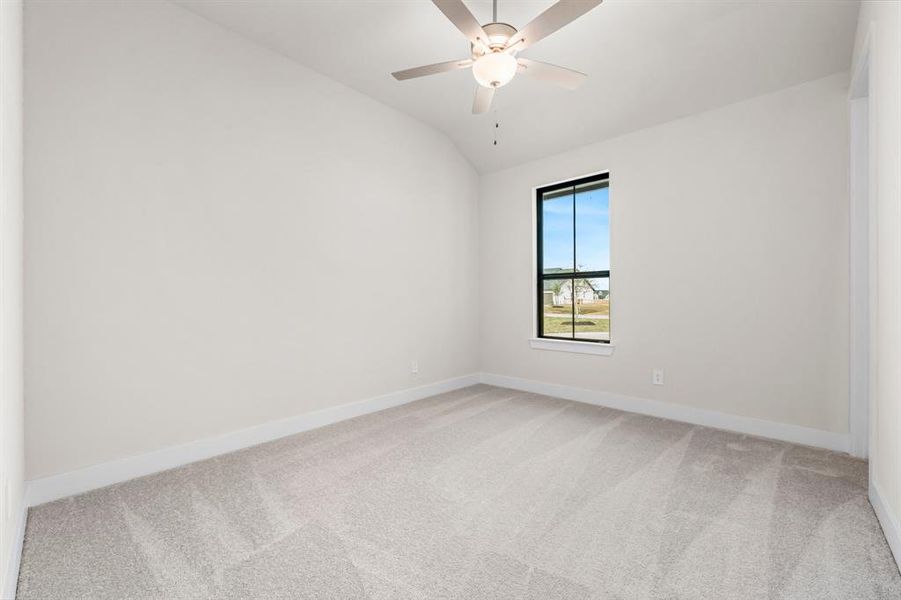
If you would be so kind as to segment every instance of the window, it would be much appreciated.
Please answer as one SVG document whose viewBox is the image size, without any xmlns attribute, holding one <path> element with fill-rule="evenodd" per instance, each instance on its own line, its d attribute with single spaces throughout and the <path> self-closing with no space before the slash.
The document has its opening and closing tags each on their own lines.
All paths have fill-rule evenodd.
<svg viewBox="0 0 901 600">
<path fill-rule="evenodd" d="M 539 338 L 561 339 L 610 344 L 609 181 L 607 173 L 543 187 L 537 190 L 537 333 Z"/>
</svg>

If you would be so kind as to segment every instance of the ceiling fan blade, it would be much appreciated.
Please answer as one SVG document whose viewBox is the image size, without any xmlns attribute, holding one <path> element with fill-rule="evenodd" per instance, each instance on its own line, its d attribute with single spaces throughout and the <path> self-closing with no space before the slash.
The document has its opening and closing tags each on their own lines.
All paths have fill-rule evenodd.
<svg viewBox="0 0 901 600">
<path fill-rule="evenodd" d="M 517 51 L 523 50 L 556 31 L 600 5 L 603 0 L 560 0 L 535 18 L 508 40 L 507 47 L 517 44 Z"/>
<path fill-rule="evenodd" d="M 478 84 L 472 108 L 472 114 L 482 114 L 489 111 L 495 91 L 495 88 L 489 88 L 479 85 Z"/>
<path fill-rule="evenodd" d="M 534 79 L 554 84 L 568 89 L 573 90 L 580 86 L 587 78 L 585 74 L 577 71 L 543 62 L 528 59 L 519 57 L 517 61 L 522 67 L 519 72 Z"/>
<path fill-rule="evenodd" d="M 487 48 L 488 37 L 477 20 L 461 0 L 431 0 L 442 12 L 467 38 L 470 42 L 479 47 Z"/>
<path fill-rule="evenodd" d="M 438 63 L 408 69 L 392 73 L 395 79 L 400 81 L 415 78 L 456 70 L 470 67 L 473 63 L 473 59 L 461 59 L 461 60 Z"/>
</svg>

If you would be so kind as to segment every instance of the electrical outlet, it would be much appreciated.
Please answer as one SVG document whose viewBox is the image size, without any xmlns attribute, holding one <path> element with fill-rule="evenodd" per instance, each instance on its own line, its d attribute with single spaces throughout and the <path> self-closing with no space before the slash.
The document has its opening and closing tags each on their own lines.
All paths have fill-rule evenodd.
<svg viewBox="0 0 901 600">
<path fill-rule="evenodd" d="M 419 368 L 418 361 L 414 360 L 411 363 L 411 374 L 418 374 L 419 370 Z"/>
<path fill-rule="evenodd" d="M 661 386 L 664 385 L 664 373 L 663 369 L 654 369 L 652 373 L 652 384 Z"/>
</svg>

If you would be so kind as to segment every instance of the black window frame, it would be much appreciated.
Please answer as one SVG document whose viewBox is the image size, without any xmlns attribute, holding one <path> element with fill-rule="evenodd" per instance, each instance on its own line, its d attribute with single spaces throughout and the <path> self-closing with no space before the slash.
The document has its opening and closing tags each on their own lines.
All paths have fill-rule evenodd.
<svg viewBox="0 0 901 600">
<path fill-rule="evenodd" d="M 537 301 L 536 305 L 537 329 L 537 338 L 590 343 L 611 344 L 611 339 L 605 340 L 575 337 L 575 279 L 608 278 L 608 290 L 611 286 L 610 270 L 588 271 L 576 271 L 577 267 L 574 263 L 572 272 L 545 274 L 543 263 L 543 198 L 546 194 L 573 187 L 573 258 L 576 259 L 576 232 L 575 187 L 593 183 L 603 183 L 609 190 L 610 182 L 609 172 L 604 172 L 537 188 L 535 200 L 536 218 L 536 228 L 535 233 L 537 242 L 536 273 Z M 563 337 L 544 334 L 544 283 L 548 280 L 571 280 L 573 299 L 572 305 L 573 317 L 573 337 Z M 608 337 L 612 337 L 612 319 L 609 328 Z"/>
</svg>

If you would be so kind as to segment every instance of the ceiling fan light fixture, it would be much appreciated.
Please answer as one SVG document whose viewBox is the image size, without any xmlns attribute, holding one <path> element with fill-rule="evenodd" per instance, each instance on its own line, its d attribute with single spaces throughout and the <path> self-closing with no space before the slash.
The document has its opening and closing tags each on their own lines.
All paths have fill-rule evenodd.
<svg viewBox="0 0 901 600">
<path fill-rule="evenodd" d="M 511 55 L 501 52 L 490 52 L 479 57 L 473 65 L 472 70 L 474 76 L 477 82 L 481 85 L 488 88 L 498 88 L 510 82 L 516 73 L 518 66 L 516 59 Z"/>
<path fill-rule="evenodd" d="M 399 81 L 422 77 L 471 67 L 474 77 L 479 84 L 472 107 L 473 114 L 483 114 L 489 111 L 496 89 L 509 83 L 521 68 L 524 75 L 537 80 L 554 84 L 567 89 L 574 89 L 585 80 L 586 75 L 570 69 L 523 58 L 517 58 L 516 54 L 579 18 L 600 4 L 604 0 L 558 0 L 520 30 L 509 24 L 497 21 L 497 0 L 493 1 L 492 22 L 482 26 L 462 0 L 431 0 L 435 5 L 469 41 L 471 59 L 442 62 L 395 72 L 391 75 Z"/>
</svg>

